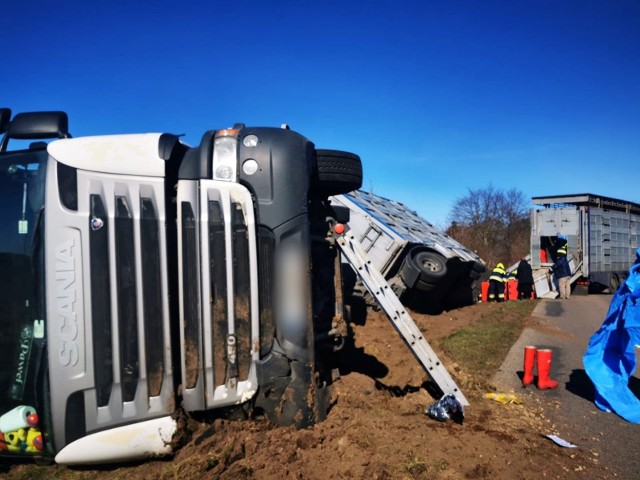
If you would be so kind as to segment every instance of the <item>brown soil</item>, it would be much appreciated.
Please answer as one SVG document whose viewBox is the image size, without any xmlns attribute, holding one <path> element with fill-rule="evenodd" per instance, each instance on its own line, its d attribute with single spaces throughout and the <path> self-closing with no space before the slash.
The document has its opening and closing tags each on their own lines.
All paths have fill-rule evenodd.
<svg viewBox="0 0 640 480">
<path fill-rule="evenodd" d="M 541 406 L 528 404 L 502 404 L 483 398 L 483 392 L 475 387 L 479 382 L 463 372 L 440 350 L 438 340 L 479 319 L 483 309 L 498 308 L 491 304 L 479 304 L 435 316 L 413 315 L 428 340 L 463 390 L 471 405 L 466 410 L 463 424 L 436 421 L 425 415 L 425 409 L 436 400 L 423 388 L 427 377 L 382 312 L 370 312 L 365 325 L 352 325 L 355 344 L 345 355 L 339 378 L 334 385 L 333 406 L 326 420 L 306 430 L 273 427 L 264 420 L 240 421 L 216 420 L 212 423 L 189 422 L 193 433 L 191 441 L 180 449 L 172 460 L 154 461 L 127 467 L 72 471 L 63 467 L 47 467 L 47 478 L 124 478 L 131 480 L 152 478 L 173 479 L 402 479 L 479 479 L 606 478 L 611 474 L 586 452 L 559 447 L 541 435 L 549 428 Z M 28 473 L 28 466 L 16 466 L 9 472 L 15 479 Z"/>
</svg>

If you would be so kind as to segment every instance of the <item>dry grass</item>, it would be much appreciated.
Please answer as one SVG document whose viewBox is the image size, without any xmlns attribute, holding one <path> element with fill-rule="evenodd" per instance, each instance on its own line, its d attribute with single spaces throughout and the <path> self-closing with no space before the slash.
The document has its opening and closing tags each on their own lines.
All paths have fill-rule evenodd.
<svg viewBox="0 0 640 480">
<path fill-rule="evenodd" d="M 524 323 L 535 307 L 536 302 L 524 301 L 513 301 L 501 304 L 500 308 L 488 311 L 480 317 L 480 321 L 457 331 L 440 341 L 440 346 L 446 354 L 468 374 L 477 379 L 489 379 L 501 365 L 509 350 L 521 333 Z"/>
</svg>

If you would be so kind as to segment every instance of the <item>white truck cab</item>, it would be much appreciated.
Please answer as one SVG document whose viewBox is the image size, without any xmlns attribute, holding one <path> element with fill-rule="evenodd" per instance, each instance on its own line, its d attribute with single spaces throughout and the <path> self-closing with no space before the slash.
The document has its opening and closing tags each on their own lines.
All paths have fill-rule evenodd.
<svg viewBox="0 0 640 480">
<path fill-rule="evenodd" d="M 0 455 L 53 457 L 60 463 L 103 463 L 164 454 L 171 451 L 183 412 L 260 411 L 276 424 L 304 427 L 323 419 L 327 412 L 331 357 L 343 342 L 343 331 L 333 326 L 343 313 L 336 311 L 335 246 L 326 240 L 330 220 L 336 214 L 327 197 L 360 188 L 362 174 L 358 155 L 316 148 L 307 138 L 286 128 L 234 126 L 205 132 L 199 146 L 185 145 L 175 134 L 157 133 L 70 138 L 65 112 L 11 113 L 10 109 L 0 109 L 0 125 L 4 133 L 0 147 L 0 346 L 5 360 L 0 368 Z M 10 146 L 31 141 L 31 145 L 13 151 Z"/>
</svg>

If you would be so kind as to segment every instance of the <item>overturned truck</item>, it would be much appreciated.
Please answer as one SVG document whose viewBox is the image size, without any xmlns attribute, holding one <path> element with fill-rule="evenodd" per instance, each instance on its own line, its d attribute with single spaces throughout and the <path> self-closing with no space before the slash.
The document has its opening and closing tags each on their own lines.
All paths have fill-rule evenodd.
<svg viewBox="0 0 640 480">
<path fill-rule="evenodd" d="M 197 147 L 186 146 L 176 135 L 159 133 L 71 138 L 65 112 L 21 113 L 12 118 L 9 109 L 0 109 L 4 137 L 0 146 L 0 302 L 1 348 L 5 360 L 0 368 L 0 454 L 54 457 L 57 462 L 71 464 L 112 462 L 170 453 L 181 412 L 221 412 L 228 409 L 260 411 L 275 424 L 305 427 L 326 417 L 332 369 L 347 332 L 343 307 L 340 250 L 378 297 L 396 329 L 443 392 L 456 394 L 465 405 L 466 400 L 378 272 L 371 269 L 347 224 L 349 210 L 331 205 L 328 198 L 360 188 L 362 172 L 358 155 L 316 148 L 307 138 L 286 128 L 248 127 L 239 123 L 232 128 L 206 131 Z M 28 141 L 26 148 L 8 148 Z"/>
<path fill-rule="evenodd" d="M 434 313 L 472 304 L 478 299 L 481 274 L 487 269 L 478 255 L 438 229 L 404 204 L 367 192 L 359 190 L 331 197 L 331 204 L 349 208 L 351 230 L 377 270 L 381 272 L 394 291 L 405 303 L 430 313 Z M 358 282 L 354 289 L 355 294 L 361 296 L 371 305 L 376 301 L 362 283 Z"/>
</svg>

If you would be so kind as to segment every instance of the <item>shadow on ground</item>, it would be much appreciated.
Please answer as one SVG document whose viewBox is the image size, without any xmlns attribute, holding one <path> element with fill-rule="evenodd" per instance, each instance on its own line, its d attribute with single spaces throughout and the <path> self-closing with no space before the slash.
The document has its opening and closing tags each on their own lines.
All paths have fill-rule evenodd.
<svg viewBox="0 0 640 480">
<path fill-rule="evenodd" d="M 595 402 L 595 388 L 591 380 L 583 369 L 574 369 L 570 375 L 569 381 L 565 384 L 568 391 L 590 402 Z M 635 377 L 631 377 L 628 384 L 629 388 L 636 397 L 640 398 L 640 379 Z"/>
<path fill-rule="evenodd" d="M 590 402 L 594 402 L 595 398 L 595 390 L 592 382 L 586 373 L 584 369 L 573 369 L 570 375 L 569 380 L 565 385 L 566 390 Z"/>
</svg>

